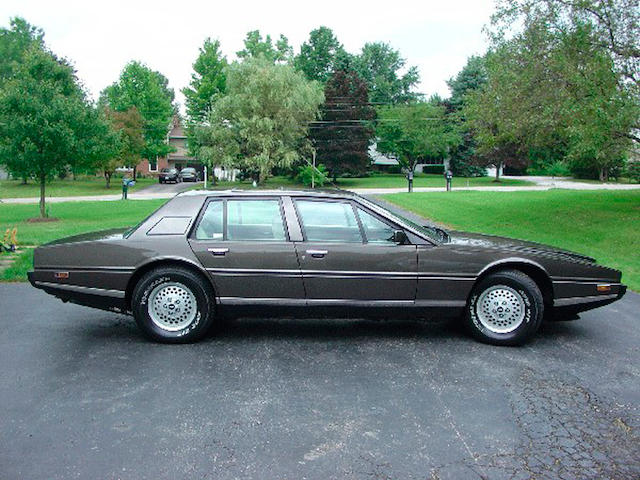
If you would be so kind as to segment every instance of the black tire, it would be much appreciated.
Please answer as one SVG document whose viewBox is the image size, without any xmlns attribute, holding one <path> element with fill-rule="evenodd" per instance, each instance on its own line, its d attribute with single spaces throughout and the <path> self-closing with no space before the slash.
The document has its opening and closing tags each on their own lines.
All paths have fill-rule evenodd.
<svg viewBox="0 0 640 480">
<path fill-rule="evenodd" d="M 489 275 L 480 281 L 474 288 L 468 302 L 465 318 L 467 327 L 477 340 L 495 345 L 520 345 L 531 339 L 542 323 L 544 312 L 544 304 L 543 297 L 536 283 L 528 276 L 520 271 L 512 270 L 504 270 Z"/>
<path fill-rule="evenodd" d="M 161 179 L 159 179 L 159 183 L 162 184 L 165 182 Z"/>
<path fill-rule="evenodd" d="M 134 289 L 132 296 L 132 311 L 137 324 L 145 335 L 152 340 L 164 343 L 190 343 L 200 340 L 208 331 L 214 320 L 214 297 L 210 284 L 198 274 L 185 268 L 175 267 L 161 267 L 146 273 L 138 282 Z M 153 307 L 149 304 L 155 299 L 159 302 Z M 169 295 L 177 295 L 177 299 L 172 299 Z M 165 310 L 168 306 L 176 310 Z M 195 305 L 191 302 L 195 298 Z"/>
</svg>

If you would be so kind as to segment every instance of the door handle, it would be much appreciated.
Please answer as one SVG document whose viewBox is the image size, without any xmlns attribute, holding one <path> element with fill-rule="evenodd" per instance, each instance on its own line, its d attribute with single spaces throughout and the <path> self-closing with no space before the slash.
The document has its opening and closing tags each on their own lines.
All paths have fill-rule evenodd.
<svg viewBox="0 0 640 480">
<path fill-rule="evenodd" d="M 328 251 L 326 250 L 306 250 L 306 253 L 314 258 L 321 258 L 325 257 L 328 253 Z"/>
<path fill-rule="evenodd" d="M 229 252 L 229 248 L 208 248 L 207 250 L 213 254 L 215 256 L 225 256 L 226 253 Z"/>
</svg>

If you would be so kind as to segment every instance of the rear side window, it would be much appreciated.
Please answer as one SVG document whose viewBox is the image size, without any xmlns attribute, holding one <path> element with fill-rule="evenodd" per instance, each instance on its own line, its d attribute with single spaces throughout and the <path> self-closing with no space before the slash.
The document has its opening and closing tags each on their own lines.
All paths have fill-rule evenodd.
<svg viewBox="0 0 640 480">
<path fill-rule="evenodd" d="M 196 230 L 196 239 L 201 240 L 223 240 L 223 201 L 212 201 L 209 202 Z"/>
<path fill-rule="evenodd" d="M 264 200 L 227 200 L 227 239 L 239 241 L 285 241 L 285 235 L 284 226 L 279 201 L 274 199 L 268 199 Z"/>
<path fill-rule="evenodd" d="M 285 241 L 286 237 L 279 199 L 242 199 L 240 200 L 217 200 L 209 202 L 197 228 L 195 236 L 197 240 L 261 241 Z"/>
<path fill-rule="evenodd" d="M 362 238 L 358 224 L 351 204 L 347 202 L 330 202 L 298 200 L 296 202 L 297 211 L 300 217 L 306 241 L 313 242 L 331 242 L 362 243 Z"/>
</svg>

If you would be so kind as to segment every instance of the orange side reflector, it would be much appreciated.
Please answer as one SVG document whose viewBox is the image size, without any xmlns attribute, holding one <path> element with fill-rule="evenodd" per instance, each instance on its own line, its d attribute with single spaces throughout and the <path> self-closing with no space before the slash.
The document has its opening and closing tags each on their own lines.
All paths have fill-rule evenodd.
<svg viewBox="0 0 640 480">
<path fill-rule="evenodd" d="M 69 272 L 55 272 L 53 276 L 57 279 L 68 279 L 69 277 Z"/>
<path fill-rule="evenodd" d="M 600 292 L 609 292 L 611 289 L 611 285 L 601 284 L 603 285 L 597 285 L 597 291 Z"/>
</svg>

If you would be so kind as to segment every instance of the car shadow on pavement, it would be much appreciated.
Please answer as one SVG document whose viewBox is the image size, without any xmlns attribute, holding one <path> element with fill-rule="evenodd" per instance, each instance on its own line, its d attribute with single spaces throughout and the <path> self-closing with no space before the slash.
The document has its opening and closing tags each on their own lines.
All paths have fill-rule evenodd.
<svg viewBox="0 0 640 480">
<path fill-rule="evenodd" d="M 363 341 L 379 339 L 400 340 L 406 339 L 430 341 L 452 341 L 475 342 L 467 333 L 461 321 L 457 319 L 436 319 L 430 320 L 408 319 L 299 319 L 239 318 L 237 319 L 224 319 L 214 326 L 208 334 L 200 343 L 231 342 L 238 340 L 275 339 L 322 341 Z M 151 343 L 142 334 L 131 317 L 113 314 L 104 317 L 97 321 L 83 323 L 71 328 L 75 330 L 74 335 L 86 339 L 140 344 Z M 579 321 L 544 322 L 531 344 L 539 346 L 556 342 L 560 337 L 575 340 L 591 337 L 588 327 L 581 325 Z"/>
<path fill-rule="evenodd" d="M 225 321 L 221 324 L 215 327 L 207 338 L 213 340 L 243 338 L 282 338 L 308 340 L 330 340 L 380 338 L 390 339 L 427 338 L 462 338 L 467 337 L 460 325 L 456 325 L 455 321 L 443 320 L 426 321 L 414 320 L 328 319 L 288 319 L 284 320 L 276 319 L 240 318 Z"/>
</svg>

